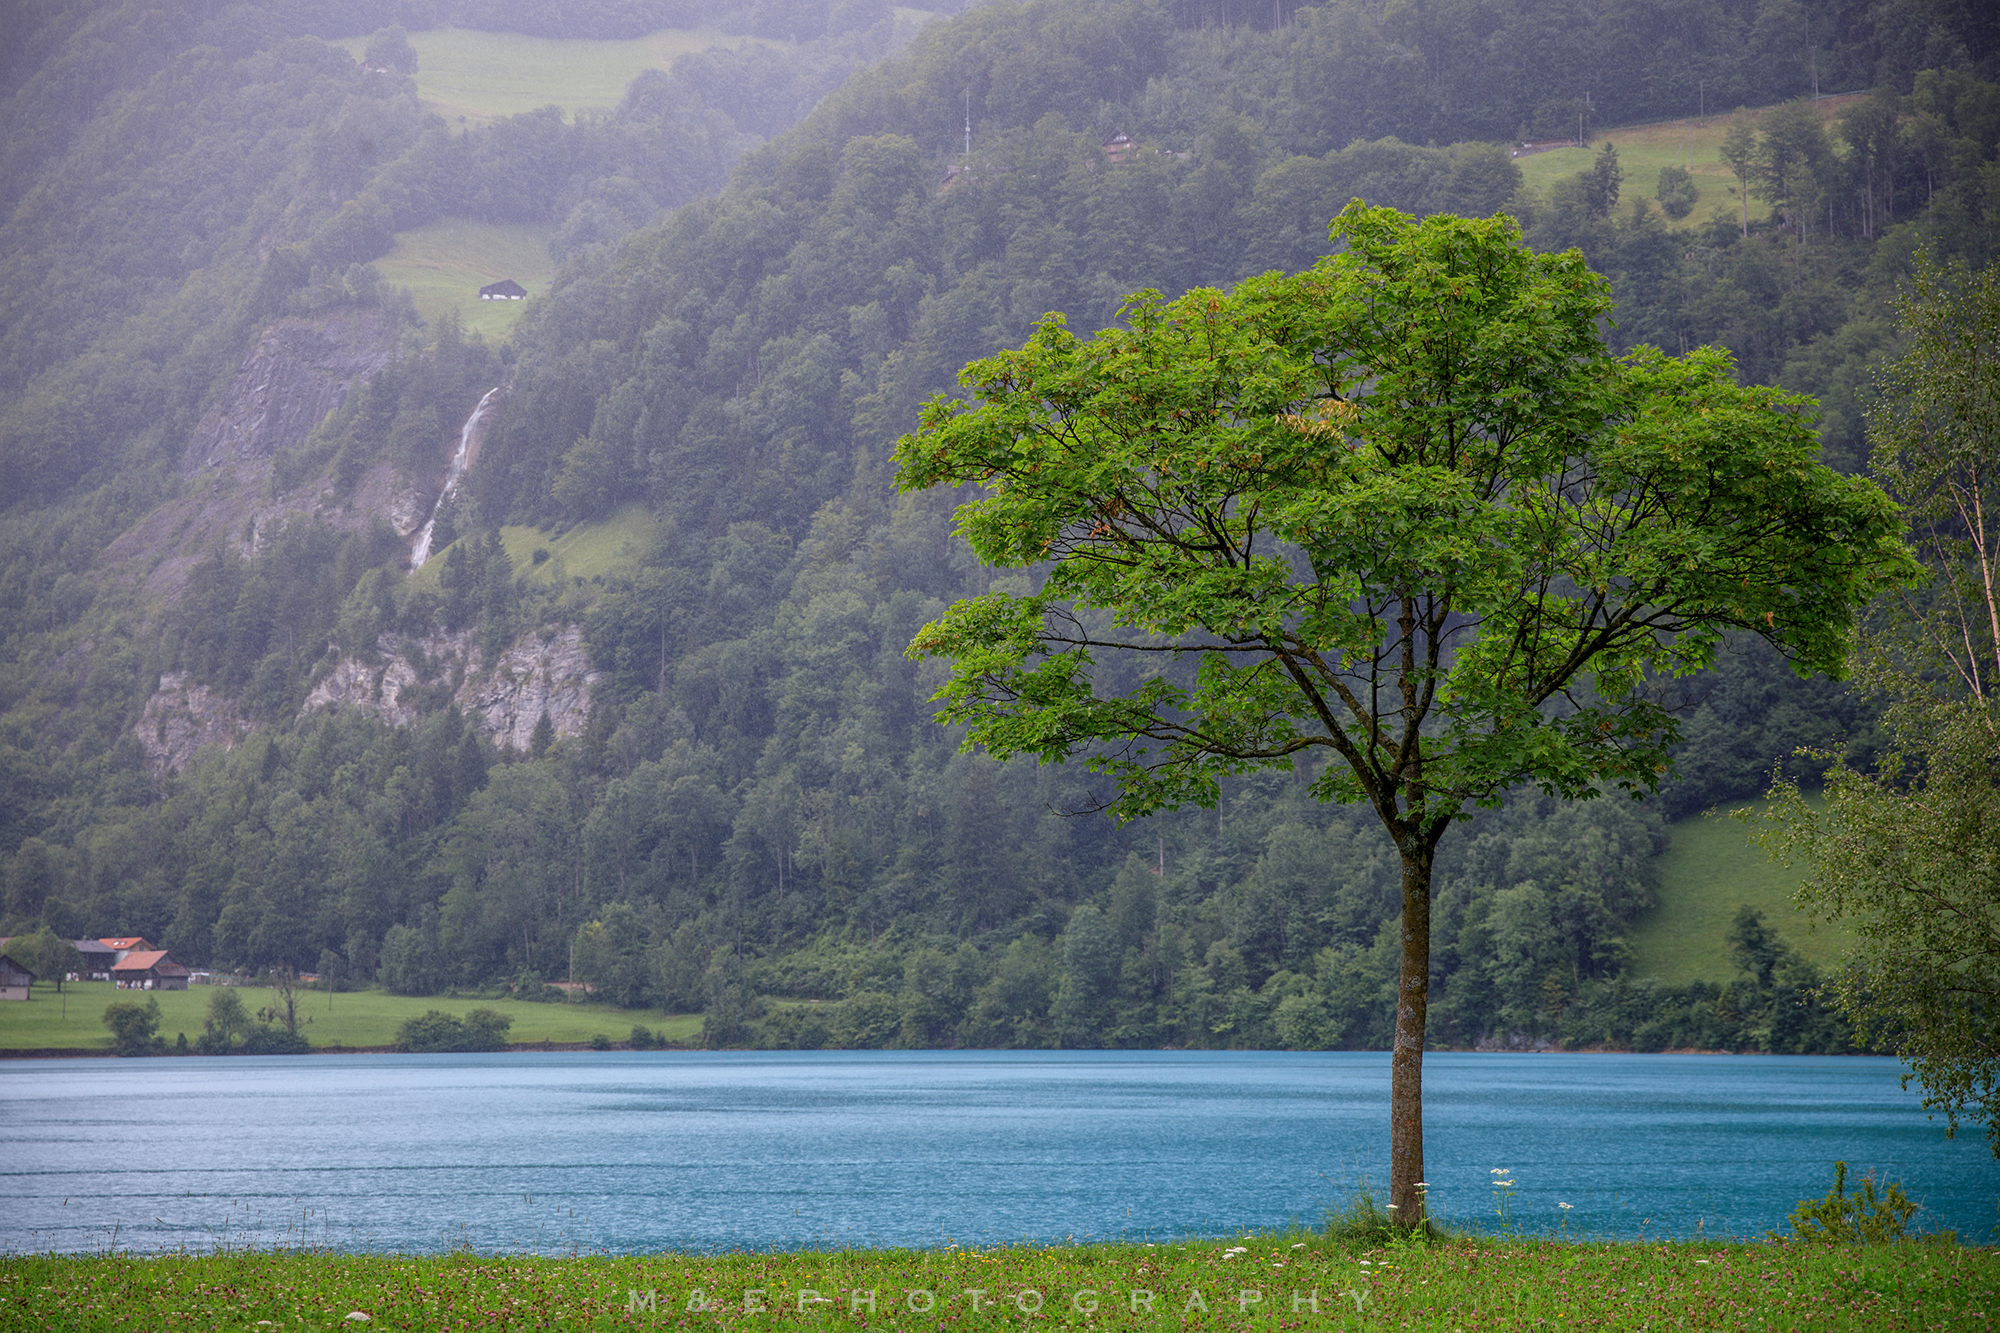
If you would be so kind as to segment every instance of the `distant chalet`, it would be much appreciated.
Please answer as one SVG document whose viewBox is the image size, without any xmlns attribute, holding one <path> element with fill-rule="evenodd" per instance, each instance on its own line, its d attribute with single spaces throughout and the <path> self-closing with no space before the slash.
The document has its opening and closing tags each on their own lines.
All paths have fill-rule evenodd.
<svg viewBox="0 0 2000 1333">
<path fill-rule="evenodd" d="M 111 972 L 123 954 L 99 939 L 79 939 L 72 942 L 83 958 L 82 975 L 88 979 L 97 980 L 110 980 Z"/>
<path fill-rule="evenodd" d="M 1579 139 L 1571 137 L 1526 141 L 1510 151 L 1510 157 L 1517 158 L 1565 148 L 1584 146 Z"/>
<path fill-rule="evenodd" d="M 525 288 L 511 278 L 480 288 L 480 300 L 524 300 L 528 294 Z"/>
<path fill-rule="evenodd" d="M 135 951 L 121 959 L 112 971 L 112 979 L 126 989 L 163 990 L 187 990 L 189 984 L 190 970 L 171 959 L 165 951 Z"/>
<path fill-rule="evenodd" d="M 0 954 L 0 1000 L 28 1000 L 34 973 L 4 954 Z"/>
<path fill-rule="evenodd" d="M 1101 148 L 1107 160 L 1113 164 L 1120 164 L 1133 159 L 1141 151 L 1138 143 L 1122 130 L 1103 141 Z M 1177 151 L 1162 147 L 1154 150 L 1158 156 L 1187 161 L 1192 156 L 1189 151 Z"/>
</svg>

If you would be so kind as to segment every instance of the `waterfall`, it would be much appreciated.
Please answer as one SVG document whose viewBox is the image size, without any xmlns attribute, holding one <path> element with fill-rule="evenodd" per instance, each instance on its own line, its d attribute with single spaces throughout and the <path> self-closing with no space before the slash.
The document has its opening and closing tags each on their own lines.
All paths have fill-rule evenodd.
<svg viewBox="0 0 2000 1333">
<path fill-rule="evenodd" d="M 483 396 L 463 425 L 459 443 L 450 464 L 444 484 L 431 516 L 421 529 L 413 545 L 411 556 L 411 569 L 420 568 L 432 555 L 431 544 L 438 516 L 454 493 L 477 442 L 479 428 L 489 408 L 502 390 L 497 385 Z"/>
</svg>

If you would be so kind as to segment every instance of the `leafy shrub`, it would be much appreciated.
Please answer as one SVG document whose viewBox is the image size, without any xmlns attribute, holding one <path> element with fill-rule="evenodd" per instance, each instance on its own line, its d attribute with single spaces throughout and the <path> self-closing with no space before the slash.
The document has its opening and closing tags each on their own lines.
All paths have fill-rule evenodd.
<svg viewBox="0 0 2000 1333">
<path fill-rule="evenodd" d="M 259 1023 L 255 1025 L 246 1033 L 242 1042 L 235 1050 L 236 1054 L 253 1055 L 310 1054 L 310 1044 L 303 1035 L 279 1026 Z"/>
<path fill-rule="evenodd" d="M 1676 220 L 1685 218 L 1692 210 L 1699 197 L 1699 191 L 1690 172 L 1681 167 L 1669 165 L 1660 170 L 1656 196 L 1669 217 Z"/>
<path fill-rule="evenodd" d="M 237 991 L 229 987 L 214 987 L 209 997 L 203 1032 L 195 1043 L 198 1052 L 205 1055 L 229 1054 L 234 1050 L 238 1036 L 247 1033 L 253 1025 Z"/>
<path fill-rule="evenodd" d="M 310 1046 L 305 1037 L 290 1027 L 275 1023 L 253 1021 L 235 988 L 216 987 L 210 995 L 203 1032 L 194 1043 L 195 1052 L 205 1055 L 261 1055 L 310 1053 Z M 268 1017 L 275 1011 L 265 1010 L 259 1017 Z"/>
<path fill-rule="evenodd" d="M 114 1050 L 119 1056 L 136 1056 L 156 1053 L 164 1048 L 164 1040 L 157 1031 L 161 1016 L 157 998 L 149 998 L 143 1006 L 135 1001 L 118 1001 L 106 1006 L 102 1020 L 112 1033 Z"/>
<path fill-rule="evenodd" d="M 434 1009 L 404 1022 L 398 1029 L 397 1044 L 400 1049 L 415 1053 L 439 1053 L 505 1050 L 512 1019 L 490 1009 L 476 1008 L 462 1018 Z"/>
<path fill-rule="evenodd" d="M 1819 1201 L 1801 1200 L 1788 1219 L 1798 1241 L 1829 1243 L 1886 1243 L 1904 1239 L 1907 1222 L 1921 1206 L 1907 1198 L 1896 1182 L 1886 1182 L 1879 1194 L 1872 1170 L 1863 1176 L 1861 1193 L 1849 1196 L 1845 1191 L 1847 1162 L 1835 1161 L 1835 1187 Z"/>
<path fill-rule="evenodd" d="M 508 1035 L 512 1022 L 511 1018 L 491 1009 L 477 1008 L 466 1013 L 464 1024 L 467 1044 L 462 1048 L 471 1051 L 500 1051 L 508 1048 Z"/>
</svg>

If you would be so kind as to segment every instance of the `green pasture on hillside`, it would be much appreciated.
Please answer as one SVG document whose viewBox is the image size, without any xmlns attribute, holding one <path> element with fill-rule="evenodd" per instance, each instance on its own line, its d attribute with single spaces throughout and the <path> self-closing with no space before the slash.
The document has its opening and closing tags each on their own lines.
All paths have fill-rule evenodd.
<svg viewBox="0 0 2000 1333">
<path fill-rule="evenodd" d="M 410 32 L 407 37 L 418 58 L 417 88 L 422 104 L 454 125 L 475 125 L 553 105 L 572 115 L 580 111 L 608 111 L 616 106 L 630 82 L 646 69 L 667 69 L 677 57 L 717 47 L 739 47 L 768 40 L 727 34 L 717 29 L 666 29 L 628 40 L 552 39 L 513 33 L 448 28 Z M 363 34 L 335 42 L 359 61 L 369 41 Z"/>
<path fill-rule="evenodd" d="M 525 580 L 530 587 L 558 589 L 580 578 L 586 586 L 596 577 L 635 569 L 652 538 L 653 521 L 643 506 L 634 504 L 621 509 L 609 519 L 577 526 L 556 537 L 536 526 L 512 525 L 500 528 L 500 536 L 517 580 Z M 435 551 L 425 565 L 409 574 L 411 588 L 438 591 L 447 546 Z M 550 557 L 537 565 L 534 560 L 536 550 L 548 551 Z"/>
<path fill-rule="evenodd" d="M 1707 116 L 1634 127 L 1593 129 L 1588 147 L 1556 149 L 1517 159 L 1525 183 L 1543 191 L 1556 181 L 1587 169 L 1606 141 L 1615 145 L 1623 175 L 1620 197 L 1624 207 L 1636 196 L 1655 202 L 1660 168 L 1673 164 L 1688 169 L 1701 195 L 1689 217 L 1671 225 L 1686 227 L 1701 226 L 1717 215 L 1741 218 L 1736 178 L 1719 151 L 1730 122 L 1732 112 L 1711 110 Z M 1862 94 L 1820 98 L 1819 109 L 1829 121 Z M 1753 221 L 1768 216 L 1769 207 L 1752 196 L 1748 212 Z M 1750 112 L 1753 125 L 1760 112 Z"/>
<path fill-rule="evenodd" d="M 636 504 L 623 508 L 609 520 L 577 526 L 553 538 L 541 528 L 515 525 L 501 528 L 501 540 L 517 575 L 533 585 L 540 584 L 558 588 L 578 578 L 588 583 L 595 577 L 636 569 L 652 538 L 654 524 L 644 507 Z M 548 558 L 538 565 L 533 561 L 536 551 L 548 551 Z"/>
<path fill-rule="evenodd" d="M 397 996 L 373 989 L 351 992 L 300 991 L 298 1009 L 305 1037 L 315 1047 L 392 1045 L 401 1022 L 435 1008 L 459 1016 L 479 1006 L 495 1010 L 514 1020 L 508 1036 L 513 1043 L 581 1043 L 599 1035 L 622 1043 L 637 1024 L 686 1043 L 699 1036 L 700 1017 L 668 1015 L 660 1011 L 626 1010 L 599 1004 L 542 1003 L 504 999 Z M 30 1001 L 0 1003 L 0 1049 L 110 1048 L 110 1036 L 101 1019 L 106 1006 L 115 1001 L 158 999 L 163 1014 L 159 1030 L 171 1047 L 180 1032 L 193 1042 L 201 1032 L 212 988 L 197 984 L 186 991 L 124 992 L 108 982 L 69 983 L 59 998 L 53 986 L 36 984 Z M 251 1015 L 277 1001 L 277 992 L 263 987 L 242 987 L 238 992 Z"/>
<path fill-rule="evenodd" d="M 450 219 L 398 234 L 393 251 L 372 264 L 387 286 L 409 288 L 418 313 L 433 327 L 445 313 L 455 313 L 467 337 L 476 332 L 490 343 L 504 341 L 525 309 L 548 288 L 556 268 L 547 247 L 551 228 L 528 224 L 493 224 Z M 478 290 L 484 286 L 510 277 L 529 290 L 528 301 L 481 301 Z"/>
<path fill-rule="evenodd" d="M 1907 1330 L 1987 1329 L 2000 1306 L 2000 1252 L 1939 1243 L 1860 1246 L 1563 1243 L 1555 1240 L 1473 1239 L 1386 1246 L 1299 1232 L 1210 1240 L 974 1248 L 604 1256 L 338 1254 L 306 1251 L 222 1250 L 147 1258 L 126 1254 L 0 1257 L 0 1303 L 10 1328 L 63 1330 L 319 1328 L 418 1329 L 469 1328 L 761 1330 L 1017 1330 L 1025 1328 L 1332 1333 L 1360 1329 L 1676 1329 L 1897 1333 Z"/>
<path fill-rule="evenodd" d="M 1750 903 L 1800 953 L 1824 970 L 1834 968 L 1854 941 L 1846 931 L 1823 923 L 1817 925 L 1793 906 L 1791 896 L 1803 876 L 1801 869 L 1781 867 L 1750 841 L 1753 826 L 1727 815 L 1758 803 L 1740 803 L 1713 814 L 1683 820 L 1671 825 L 1671 845 L 1659 860 L 1659 904 L 1640 919 L 1629 938 L 1633 951 L 1627 974 L 1635 978 L 1654 976 L 1675 986 L 1695 981 L 1728 982 L 1738 970 L 1725 939 L 1740 905 Z"/>
</svg>

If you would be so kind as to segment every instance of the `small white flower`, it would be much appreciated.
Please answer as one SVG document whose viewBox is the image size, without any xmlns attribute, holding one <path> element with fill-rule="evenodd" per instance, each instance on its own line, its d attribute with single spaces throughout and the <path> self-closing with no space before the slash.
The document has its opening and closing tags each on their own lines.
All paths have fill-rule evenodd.
<svg viewBox="0 0 2000 1333">
<path fill-rule="evenodd" d="M 1498 1176 L 1512 1174 L 1509 1168 L 1493 1168 L 1489 1173 Z"/>
<path fill-rule="evenodd" d="M 1294 1249 L 1305 1248 L 1306 1244 L 1302 1242 L 1293 1244 L 1290 1248 Z"/>
<path fill-rule="evenodd" d="M 1569 1210 L 1573 1207 L 1570 1203 L 1564 1202 L 1559 1202 L 1558 1207 L 1564 1210 Z"/>
</svg>

